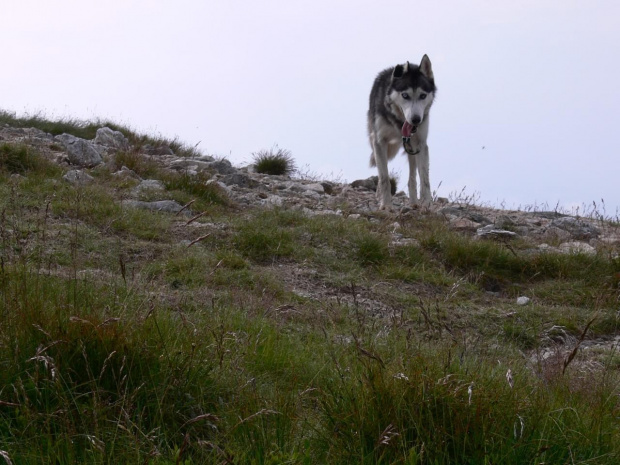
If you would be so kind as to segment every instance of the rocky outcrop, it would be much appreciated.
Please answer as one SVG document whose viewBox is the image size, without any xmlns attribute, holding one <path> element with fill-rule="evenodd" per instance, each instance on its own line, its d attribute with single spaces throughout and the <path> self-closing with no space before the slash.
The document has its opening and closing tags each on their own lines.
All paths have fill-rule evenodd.
<svg viewBox="0 0 620 465">
<path fill-rule="evenodd" d="M 0 141 L 24 143 L 36 145 L 51 159 L 70 168 L 63 178 L 76 186 L 96 182 L 88 173 L 89 169 L 105 163 L 110 168 L 114 167 L 113 158 L 118 151 L 130 151 L 142 156 L 166 170 L 206 179 L 206 183 L 215 184 L 238 208 L 257 207 L 281 207 L 297 209 L 308 216 L 335 215 L 357 220 L 372 220 L 379 215 L 375 193 L 377 182 L 376 176 L 354 181 L 350 184 L 270 175 L 256 173 L 253 166 L 235 167 L 230 161 L 209 156 L 187 157 L 176 156 L 168 145 L 134 147 L 121 132 L 100 127 L 95 138 L 89 141 L 67 134 L 54 137 L 38 129 L 2 127 L 0 131 Z M 532 252 L 543 253 L 550 251 L 562 253 L 596 253 L 600 245 L 620 244 L 620 234 L 617 228 L 590 218 L 576 217 L 553 211 L 513 211 L 496 209 L 438 199 L 427 213 L 446 220 L 451 227 L 484 240 L 508 241 L 518 239 L 532 242 Z M 130 192 L 131 198 L 124 201 L 123 205 L 129 208 L 141 208 L 177 214 L 183 207 L 173 200 L 145 201 L 166 196 L 166 187 L 161 181 L 152 179 L 142 180 L 138 174 L 124 166 L 111 175 L 136 184 Z M 396 216 L 418 215 L 416 209 L 411 207 L 404 192 L 398 192 L 392 197 Z M 402 244 L 404 239 L 395 228 L 392 244 Z"/>
</svg>

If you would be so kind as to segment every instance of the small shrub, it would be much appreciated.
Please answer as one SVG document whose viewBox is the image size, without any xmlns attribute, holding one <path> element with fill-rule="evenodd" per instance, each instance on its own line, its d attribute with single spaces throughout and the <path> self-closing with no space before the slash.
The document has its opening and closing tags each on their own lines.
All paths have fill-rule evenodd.
<svg viewBox="0 0 620 465">
<path fill-rule="evenodd" d="M 277 146 L 268 151 L 264 150 L 253 154 L 253 158 L 257 173 L 273 175 L 291 175 L 295 170 L 295 163 L 290 151 L 284 149 L 280 149 Z"/>
</svg>

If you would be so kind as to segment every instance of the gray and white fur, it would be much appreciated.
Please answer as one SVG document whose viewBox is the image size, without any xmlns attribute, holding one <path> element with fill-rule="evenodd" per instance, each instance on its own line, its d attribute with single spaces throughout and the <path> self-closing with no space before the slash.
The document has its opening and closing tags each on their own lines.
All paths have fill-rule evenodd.
<svg viewBox="0 0 620 465">
<path fill-rule="evenodd" d="M 427 144 L 427 138 L 429 127 L 429 112 L 435 97 L 436 88 L 430 59 L 425 54 L 419 65 L 407 63 L 386 69 L 378 74 L 371 89 L 368 114 L 368 131 L 370 144 L 372 148 L 371 166 L 377 166 L 379 181 L 377 191 L 377 196 L 381 209 L 391 209 L 392 205 L 391 192 L 388 169 L 388 161 L 393 159 L 403 145 L 404 140 L 409 140 L 410 146 L 406 152 L 410 168 L 408 184 L 409 198 L 412 205 L 420 204 L 426 207 L 431 205 L 431 195 L 429 175 L 429 152 Z M 416 172 L 420 174 L 420 196 L 418 201 Z"/>
</svg>

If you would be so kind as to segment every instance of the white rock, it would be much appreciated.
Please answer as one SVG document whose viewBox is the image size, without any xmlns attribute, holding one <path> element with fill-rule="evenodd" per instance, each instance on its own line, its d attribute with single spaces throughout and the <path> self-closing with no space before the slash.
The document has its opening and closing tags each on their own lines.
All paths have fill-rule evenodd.
<svg viewBox="0 0 620 465">
<path fill-rule="evenodd" d="M 130 146 L 128 139 L 119 131 L 115 131 L 107 127 L 103 127 L 98 129 L 94 140 L 94 144 L 101 145 L 112 148 L 118 150 L 128 150 Z"/>
<path fill-rule="evenodd" d="M 93 182 L 94 178 L 87 173 L 81 170 L 69 170 L 63 177 L 64 180 L 72 184 L 77 185 L 85 185 Z"/>
<path fill-rule="evenodd" d="M 307 190 L 309 190 L 315 192 L 319 194 L 324 194 L 325 192 L 323 185 L 319 183 L 311 183 L 313 184 L 309 184 L 302 186 Z"/>
<path fill-rule="evenodd" d="M 590 245 L 583 242 L 574 241 L 572 242 L 568 242 L 562 243 L 559 247 L 560 252 L 567 254 L 577 254 L 596 255 L 596 249 Z"/>
<path fill-rule="evenodd" d="M 518 305 L 522 306 L 527 305 L 530 301 L 531 299 L 525 296 L 520 296 L 522 297 L 518 297 L 517 302 Z"/>
</svg>

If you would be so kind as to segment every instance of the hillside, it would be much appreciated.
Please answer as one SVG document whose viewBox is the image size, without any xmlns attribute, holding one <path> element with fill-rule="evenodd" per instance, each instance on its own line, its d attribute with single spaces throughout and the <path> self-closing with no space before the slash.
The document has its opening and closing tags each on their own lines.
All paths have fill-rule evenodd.
<svg viewBox="0 0 620 465">
<path fill-rule="evenodd" d="M 620 224 L 600 213 L 578 218 L 556 211 L 505 211 L 477 205 L 469 199 L 437 199 L 430 211 L 408 208 L 404 194 L 395 195 L 395 213 L 377 212 L 372 178 L 348 184 L 305 176 L 271 176 L 206 155 L 175 141 L 141 135 L 109 122 L 48 121 L 38 117 L 22 119 L 0 112 L 0 278 L 2 324 L 0 330 L 0 454 L 7 463 L 296 464 L 344 463 L 469 464 L 614 464 L 620 462 Z"/>
</svg>

